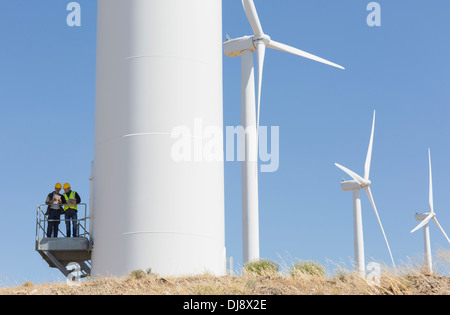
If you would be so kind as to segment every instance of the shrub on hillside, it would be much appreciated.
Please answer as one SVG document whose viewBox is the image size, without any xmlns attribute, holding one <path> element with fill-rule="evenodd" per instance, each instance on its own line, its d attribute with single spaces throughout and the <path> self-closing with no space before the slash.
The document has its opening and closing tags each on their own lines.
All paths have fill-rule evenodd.
<svg viewBox="0 0 450 315">
<path fill-rule="evenodd" d="M 291 269 L 290 270 L 290 274 L 293 276 L 300 274 L 303 275 L 308 275 L 312 276 L 325 277 L 326 273 L 325 268 L 321 265 L 318 263 L 311 261 L 299 261 L 298 263 L 294 263 Z"/>
<path fill-rule="evenodd" d="M 245 265 L 243 271 L 244 275 L 245 274 L 260 276 L 271 276 L 276 275 L 279 269 L 279 268 L 278 264 L 270 260 L 266 259 L 261 259 L 259 260 L 253 261 L 246 264 Z"/>
</svg>

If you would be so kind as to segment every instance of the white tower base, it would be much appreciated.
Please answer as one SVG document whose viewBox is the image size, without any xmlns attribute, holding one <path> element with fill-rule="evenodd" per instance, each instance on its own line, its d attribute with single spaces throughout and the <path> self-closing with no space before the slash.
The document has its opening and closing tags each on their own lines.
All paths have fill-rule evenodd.
<svg viewBox="0 0 450 315">
<path fill-rule="evenodd" d="M 193 138 L 195 121 L 200 119 L 205 128 L 211 126 L 223 131 L 222 52 L 222 0 L 98 0 L 97 69 L 95 123 L 95 169 L 93 177 L 94 202 L 92 276 L 123 276 L 136 269 L 147 270 L 166 276 L 192 275 L 207 272 L 218 275 L 226 274 L 224 211 L 224 161 L 207 161 L 200 156 L 200 160 L 177 161 L 173 155 L 174 144 L 184 136 L 192 142 L 203 139 Z M 173 131 L 181 126 L 191 130 L 189 135 Z M 223 143 L 219 142 L 217 149 L 223 158 Z"/>
</svg>

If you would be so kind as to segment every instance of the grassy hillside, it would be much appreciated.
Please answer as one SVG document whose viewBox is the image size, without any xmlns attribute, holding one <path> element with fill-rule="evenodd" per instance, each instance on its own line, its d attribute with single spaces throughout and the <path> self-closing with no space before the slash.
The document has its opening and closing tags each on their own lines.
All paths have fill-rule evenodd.
<svg viewBox="0 0 450 315">
<path fill-rule="evenodd" d="M 280 276 L 272 277 L 268 276 L 216 277 L 206 275 L 181 278 L 164 278 L 153 275 L 149 275 L 142 278 L 127 277 L 122 279 L 110 278 L 85 281 L 78 285 L 71 286 L 64 283 L 35 285 L 28 283 L 14 288 L 0 289 L 0 295 L 317 295 L 403 295 L 450 295 L 450 277 L 434 275 L 407 275 L 396 278 L 386 274 L 382 276 L 380 285 L 370 284 L 365 280 L 355 275 L 349 275 L 330 278 L 324 278 L 316 276 Z"/>
<path fill-rule="evenodd" d="M 331 276 L 327 275 L 323 267 L 313 262 L 300 262 L 283 267 L 281 271 L 278 265 L 268 261 L 245 267 L 241 276 L 230 276 L 218 277 L 207 275 L 175 278 L 161 277 L 150 272 L 134 271 L 129 276 L 122 278 L 89 279 L 73 285 L 63 283 L 35 285 L 29 282 L 17 287 L 0 289 L 0 295 L 450 295 L 450 277 L 434 273 L 429 275 L 422 266 L 417 264 L 399 267 L 394 270 L 383 267 L 379 281 L 370 282 L 347 270 L 341 269 Z M 450 251 L 442 251 L 439 256 L 440 260 L 440 270 L 447 274 L 450 270 Z"/>
</svg>

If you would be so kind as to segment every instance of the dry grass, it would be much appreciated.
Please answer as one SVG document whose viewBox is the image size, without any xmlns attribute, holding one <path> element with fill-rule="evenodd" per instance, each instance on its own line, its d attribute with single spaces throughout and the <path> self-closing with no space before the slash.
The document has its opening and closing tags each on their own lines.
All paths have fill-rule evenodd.
<svg viewBox="0 0 450 315">
<path fill-rule="evenodd" d="M 254 276 L 235 276 L 217 277 L 206 275 L 178 278 L 163 278 L 155 275 L 151 275 L 138 279 L 130 277 L 121 279 L 115 278 L 109 278 L 85 281 L 78 285 L 70 286 L 64 283 L 35 285 L 29 284 L 13 288 L 0 289 L 0 295 L 450 295 L 450 277 L 423 274 L 419 275 L 392 276 L 388 274 L 384 274 L 381 279 L 380 285 L 372 284 L 353 274 L 330 278 L 325 278 L 314 276 L 278 276 L 274 277 Z"/>
<path fill-rule="evenodd" d="M 393 270 L 383 267 L 379 284 L 370 283 L 354 273 L 341 268 L 335 275 L 328 277 L 321 274 L 309 274 L 301 272 L 290 272 L 286 267 L 281 271 L 271 271 L 267 274 L 262 274 L 245 273 L 241 276 L 231 276 L 217 277 L 208 275 L 174 278 L 164 278 L 157 275 L 140 272 L 135 272 L 124 278 L 113 278 L 91 279 L 72 286 L 62 283 L 35 285 L 29 282 L 21 286 L 12 288 L 0 289 L 0 295 L 450 295 L 450 277 L 437 274 L 429 274 L 417 263 L 409 264 Z M 439 258 L 441 266 L 440 271 L 448 272 L 450 264 L 450 251 L 440 251 Z"/>
</svg>

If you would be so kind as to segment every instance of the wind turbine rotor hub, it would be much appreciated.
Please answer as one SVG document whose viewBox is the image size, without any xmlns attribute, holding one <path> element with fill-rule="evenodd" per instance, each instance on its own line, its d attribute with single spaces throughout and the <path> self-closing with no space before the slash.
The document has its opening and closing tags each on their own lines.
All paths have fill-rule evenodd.
<svg viewBox="0 0 450 315">
<path fill-rule="evenodd" d="M 261 36 L 263 37 L 253 37 L 253 44 L 255 48 L 257 48 L 259 43 L 263 42 L 265 46 L 268 46 L 271 40 L 270 36 L 266 35 Z"/>
</svg>

